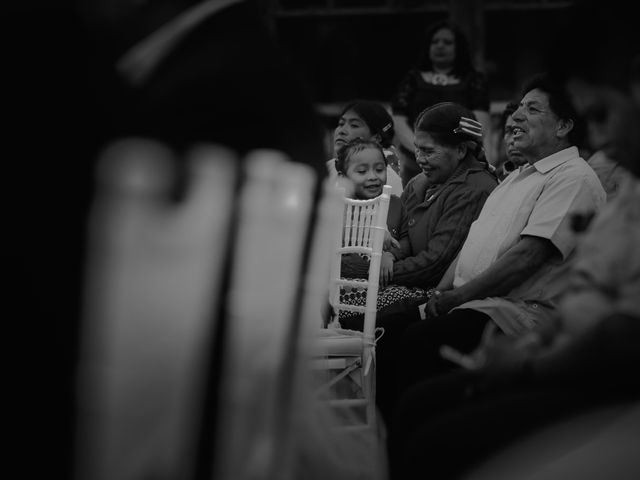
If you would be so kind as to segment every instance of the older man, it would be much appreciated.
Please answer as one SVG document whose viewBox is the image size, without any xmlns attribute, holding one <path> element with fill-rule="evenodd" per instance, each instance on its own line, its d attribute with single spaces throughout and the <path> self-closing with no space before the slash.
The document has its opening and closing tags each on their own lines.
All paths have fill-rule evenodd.
<svg viewBox="0 0 640 480">
<path fill-rule="evenodd" d="M 552 321 L 556 297 L 560 291 L 558 279 L 562 277 L 576 242 L 571 226 L 574 215 L 589 215 L 599 210 L 605 202 L 605 193 L 595 173 L 579 155 L 574 139 L 576 114 L 565 91 L 545 76 L 536 76 L 525 85 L 522 98 L 513 116 L 513 145 L 528 162 L 510 174 L 489 196 L 477 220 L 473 223 L 468 236 L 459 254 L 438 284 L 436 291 L 427 304 L 416 305 L 383 321 L 388 325 L 397 319 L 400 324 L 410 324 L 400 336 L 394 331 L 379 347 L 379 405 L 384 415 L 388 414 L 396 393 L 422 379 L 447 370 L 453 365 L 440 357 L 440 347 L 445 344 L 463 352 L 471 351 L 477 346 L 487 323 L 494 322 L 506 335 L 519 336 L 544 323 Z"/>
</svg>

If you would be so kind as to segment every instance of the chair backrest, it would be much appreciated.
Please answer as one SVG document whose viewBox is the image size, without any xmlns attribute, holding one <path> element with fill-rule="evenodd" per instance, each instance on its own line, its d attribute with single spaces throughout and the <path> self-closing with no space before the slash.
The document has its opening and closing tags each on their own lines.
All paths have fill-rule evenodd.
<svg viewBox="0 0 640 480">
<path fill-rule="evenodd" d="M 382 194 L 372 200 L 359 200 L 348 198 L 343 195 L 344 208 L 342 229 L 336 240 L 336 246 L 331 268 L 330 302 L 338 319 L 341 310 L 355 311 L 364 314 L 364 324 L 363 331 L 365 339 L 373 340 L 375 328 L 376 308 L 382 252 L 384 241 L 391 189 L 390 185 L 384 185 Z M 342 255 L 352 253 L 363 255 L 369 257 L 369 268 L 367 280 L 360 280 L 342 279 L 341 274 L 341 267 Z M 366 302 L 364 307 L 349 305 L 341 302 L 340 297 L 341 288 L 349 285 L 366 289 Z"/>
<path fill-rule="evenodd" d="M 317 178 L 309 166 L 288 161 L 281 153 L 273 151 L 254 151 L 246 158 L 247 178 L 240 193 L 238 213 L 241 220 L 238 225 L 227 304 L 225 350 L 219 393 L 219 416 L 217 424 L 213 478 L 224 480 L 248 478 L 258 479 L 287 478 L 290 464 L 284 457 L 288 454 L 289 412 L 283 408 L 290 403 L 294 380 L 289 374 L 296 359 L 294 322 L 299 322 L 297 311 L 301 286 L 302 265 L 305 258 L 305 234 L 310 224 L 313 202 L 313 189 Z"/>
<path fill-rule="evenodd" d="M 75 457 L 75 478 L 100 480 L 168 477 L 192 479 L 195 471 L 194 453 L 198 447 L 202 419 L 200 413 L 205 407 L 203 385 L 207 383 L 212 332 L 217 328 L 216 304 L 223 286 L 226 245 L 232 220 L 237 158 L 226 150 L 207 146 L 190 152 L 184 159 L 175 158 L 170 150 L 158 142 L 142 139 L 128 139 L 112 144 L 102 155 L 97 173 L 99 185 L 91 214 L 81 349 L 78 370 L 78 427 Z M 188 188 L 182 201 L 175 204 L 169 201 L 171 186 L 175 180 L 172 162 L 184 160 L 190 166 Z"/>
</svg>

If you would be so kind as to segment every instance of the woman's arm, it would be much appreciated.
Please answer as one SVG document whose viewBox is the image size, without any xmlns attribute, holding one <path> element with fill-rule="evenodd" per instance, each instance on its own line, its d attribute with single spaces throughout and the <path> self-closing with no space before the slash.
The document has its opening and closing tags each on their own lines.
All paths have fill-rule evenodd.
<svg viewBox="0 0 640 480">
<path fill-rule="evenodd" d="M 436 202 L 441 202 L 442 206 L 434 205 L 423 214 L 427 216 L 421 220 L 416 228 L 422 228 L 423 224 L 427 230 L 419 233 L 427 238 L 426 246 L 420 251 L 414 251 L 412 256 L 399 261 L 394 264 L 394 282 L 400 285 L 430 288 L 440 282 L 452 261 L 458 253 L 468 234 L 469 228 L 480 212 L 489 193 L 488 191 L 471 188 L 460 188 L 448 195 L 441 194 Z"/>
</svg>

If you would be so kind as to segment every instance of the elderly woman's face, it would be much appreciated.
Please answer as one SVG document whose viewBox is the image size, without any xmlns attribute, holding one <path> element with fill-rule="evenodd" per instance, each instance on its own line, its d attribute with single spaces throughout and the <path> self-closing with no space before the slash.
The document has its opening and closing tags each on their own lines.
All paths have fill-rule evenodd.
<svg viewBox="0 0 640 480">
<path fill-rule="evenodd" d="M 567 87 L 572 96 L 575 107 L 579 114 L 583 115 L 587 123 L 588 135 L 590 146 L 595 150 L 600 150 L 610 158 L 620 163 L 637 176 L 640 176 L 640 106 L 634 103 L 630 96 L 610 86 L 594 85 L 577 79 L 568 82 Z"/>
<path fill-rule="evenodd" d="M 460 163 L 465 153 L 461 148 L 442 145 L 435 140 L 432 135 L 426 132 L 416 131 L 414 140 L 416 161 L 431 184 L 440 184 L 446 182 L 452 175 Z"/>
</svg>

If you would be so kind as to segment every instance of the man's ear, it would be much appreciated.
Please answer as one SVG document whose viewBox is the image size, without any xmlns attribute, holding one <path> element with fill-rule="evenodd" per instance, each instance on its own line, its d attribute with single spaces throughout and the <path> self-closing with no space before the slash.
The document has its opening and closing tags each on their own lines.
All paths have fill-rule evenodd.
<svg viewBox="0 0 640 480">
<path fill-rule="evenodd" d="M 376 142 L 380 143 L 382 142 L 382 138 L 380 134 L 378 133 L 374 135 L 373 138 Z"/>
<path fill-rule="evenodd" d="M 562 138 L 566 138 L 571 131 L 572 131 L 574 127 L 574 123 L 572 119 L 560 119 L 558 125 L 557 132 L 557 136 Z"/>
<path fill-rule="evenodd" d="M 467 154 L 468 146 L 466 142 L 462 142 L 457 145 L 457 156 L 459 161 L 463 161 L 461 160 L 464 159 Z"/>
</svg>

